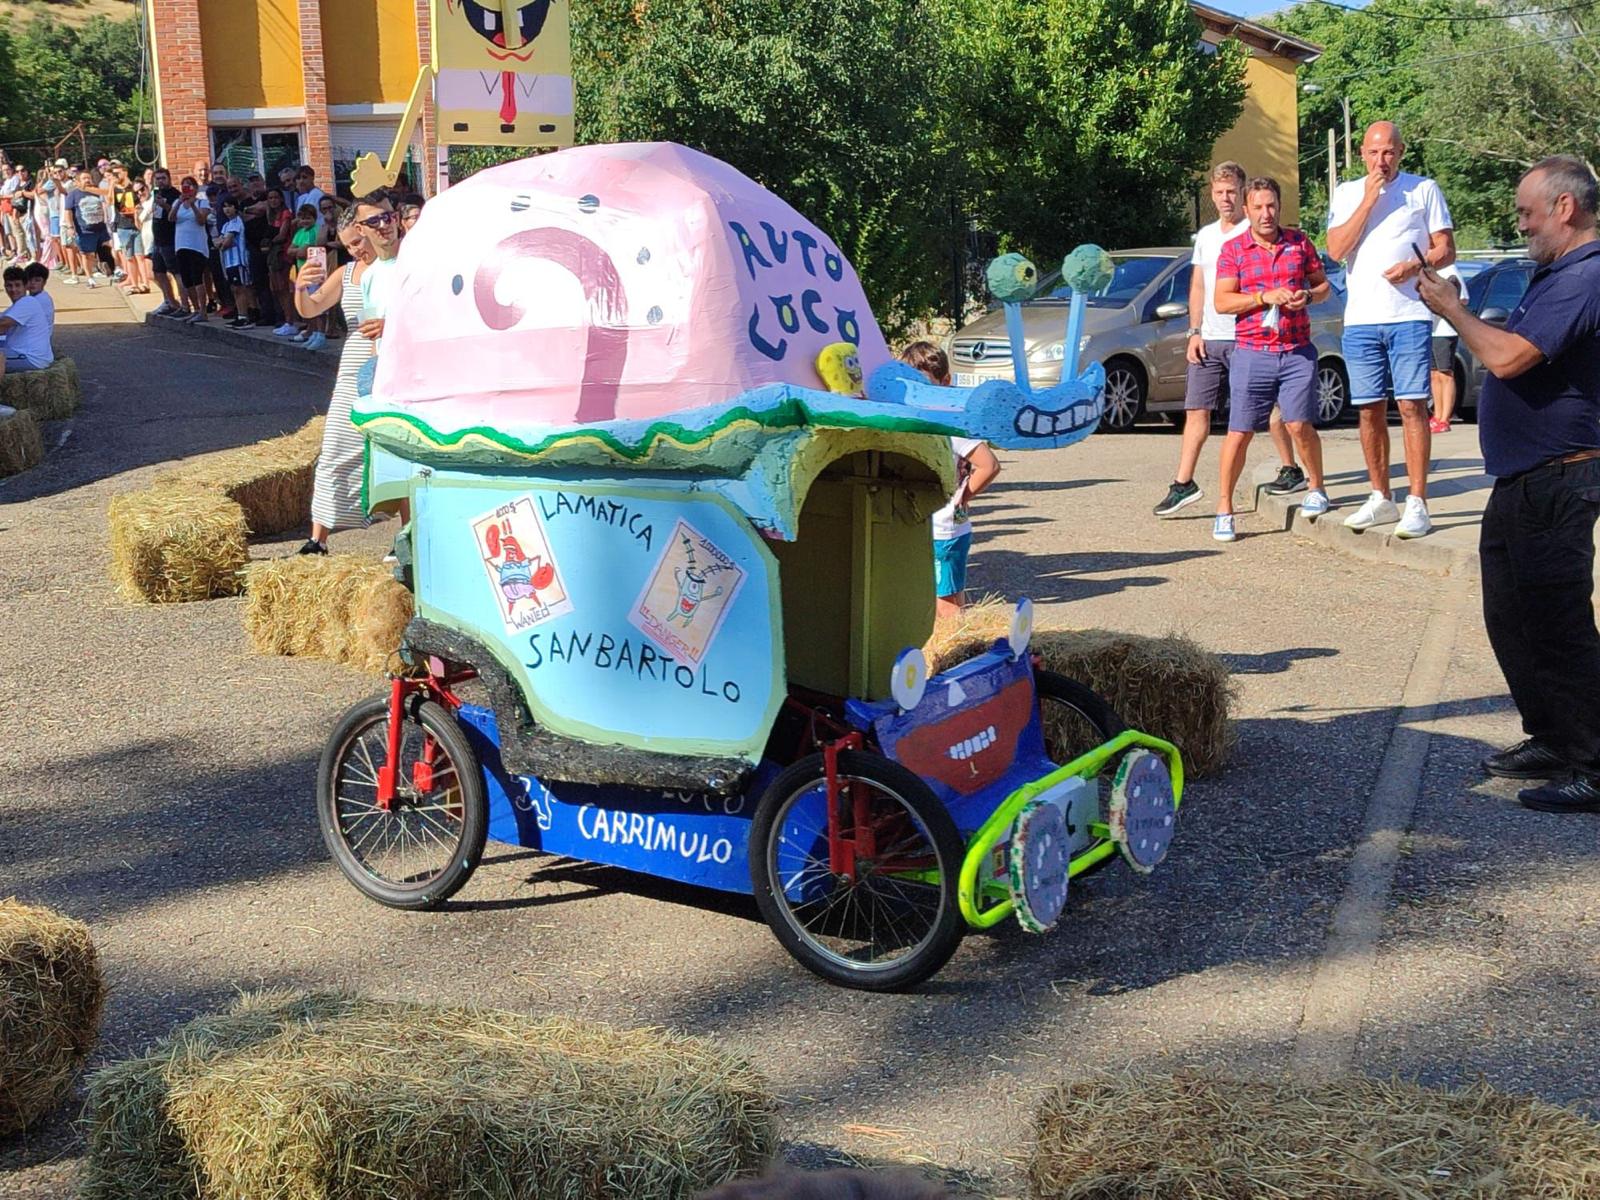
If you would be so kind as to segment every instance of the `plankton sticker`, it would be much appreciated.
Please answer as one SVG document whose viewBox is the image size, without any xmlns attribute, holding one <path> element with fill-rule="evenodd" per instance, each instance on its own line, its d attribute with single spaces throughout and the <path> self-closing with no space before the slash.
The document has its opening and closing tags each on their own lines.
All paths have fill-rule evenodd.
<svg viewBox="0 0 1600 1200">
<path fill-rule="evenodd" d="M 472 522 L 478 547 L 507 632 L 513 635 L 573 611 L 574 607 L 531 497 L 522 497 Z"/>
<path fill-rule="evenodd" d="M 681 518 L 630 616 L 630 622 L 683 663 L 698 664 L 713 641 L 745 577 L 745 572 L 726 554 Z"/>
</svg>

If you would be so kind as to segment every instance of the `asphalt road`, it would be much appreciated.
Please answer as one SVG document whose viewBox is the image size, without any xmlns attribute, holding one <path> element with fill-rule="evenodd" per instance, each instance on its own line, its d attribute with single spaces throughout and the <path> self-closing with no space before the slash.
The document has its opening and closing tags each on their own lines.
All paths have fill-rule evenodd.
<svg viewBox="0 0 1600 1200">
<path fill-rule="evenodd" d="M 446 912 L 402 915 L 363 901 L 326 860 L 312 806 L 314 763 L 335 716 L 376 681 L 326 663 L 253 657 L 241 633 L 239 600 L 161 608 L 127 606 L 105 581 L 105 503 L 170 460 L 294 428 L 326 400 L 323 377 L 217 353 L 192 341 L 123 323 L 62 328 L 89 388 L 85 406 L 45 465 L 0 487 L 0 723 L 0 891 L 61 908 L 93 924 L 113 990 L 97 1063 L 126 1055 L 245 987 L 345 987 L 430 1001 L 467 1001 L 714 1035 L 751 1056 L 780 1087 L 792 1160 L 927 1162 L 976 1195 L 1016 1195 L 1034 1099 L 1051 1082 L 1093 1071 L 1199 1064 L 1234 1071 L 1281 1072 L 1294 1063 L 1306 1007 L 1386 756 L 1414 809 L 1368 963 L 1353 975 L 1349 1068 L 1455 1084 L 1477 1078 L 1600 1111 L 1600 969 L 1593 929 L 1600 887 L 1595 820 L 1527 814 L 1475 775 L 1475 760 L 1517 733 L 1470 595 L 1403 567 L 1357 562 L 1244 515 L 1236 545 L 1212 543 L 1207 516 L 1160 523 L 1148 514 L 1168 482 L 1177 439 L 1160 427 L 1052 453 L 1006 456 L 1001 481 L 977 506 L 974 588 L 1034 598 L 1048 616 L 1078 625 L 1189 634 L 1227 657 L 1239 681 L 1238 747 L 1226 773 L 1192 785 L 1172 859 L 1146 882 L 1117 865 L 1077 890 L 1062 929 L 1038 939 L 1011 928 L 970 938 L 947 969 L 916 995 L 874 996 L 833 989 L 795 967 L 746 904 L 613 872 L 557 866 L 500 846 Z M 68 1113 L 23 1141 L 0 1146 L 0 1196 L 66 1196 L 81 1144 Z M 1402 706 L 1429 613 L 1455 605 L 1436 704 Z M 1397 725 L 1427 736 L 1413 776 L 1391 750 Z M 378 527 L 346 542 L 380 554 L 388 533 Z"/>
</svg>

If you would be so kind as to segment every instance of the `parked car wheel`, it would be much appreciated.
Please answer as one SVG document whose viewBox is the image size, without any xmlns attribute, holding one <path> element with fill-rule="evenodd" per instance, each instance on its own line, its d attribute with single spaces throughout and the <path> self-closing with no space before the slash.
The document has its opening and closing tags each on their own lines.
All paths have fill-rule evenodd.
<svg viewBox="0 0 1600 1200">
<path fill-rule="evenodd" d="M 1105 403 L 1100 429 L 1107 432 L 1128 432 L 1144 412 L 1146 401 L 1146 383 L 1142 368 L 1136 362 L 1126 359 L 1114 359 L 1106 364 Z"/>
<path fill-rule="evenodd" d="M 1328 358 L 1319 362 L 1317 377 L 1317 397 L 1318 403 L 1316 425 L 1320 428 L 1332 426 L 1345 416 L 1350 406 L 1350 394 L 1348 377 L 1345 367 L 1336 359 Z"/>
</svg>

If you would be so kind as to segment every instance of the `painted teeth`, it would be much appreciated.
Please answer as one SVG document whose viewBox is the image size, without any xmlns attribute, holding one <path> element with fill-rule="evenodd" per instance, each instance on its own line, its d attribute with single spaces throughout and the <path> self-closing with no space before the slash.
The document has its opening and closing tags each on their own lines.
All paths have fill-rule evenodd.
<svg viewBox="0 0 1600 1200">
<path fill-rule="evenodd" d="M 1066 408 L 1052 413 L 1041 410 L 1031 405 L 1024 406 L 1017 414 L 1014 424 L 1017 431 L 1025 436 L 1047 437 L 1064 435 L 1078 430 L 1097 421 L 1100 415 L 1098 407 L 1092 402 L 1074 404 Z"/>
<path fill-rule="evenodd" d="M 996 729 L 992 726 L 976 735 L 950 746 L 946 753 L 952 760 L 961 761 L 969 758 L 994 744 L 997 739 Z"/>
</svg>

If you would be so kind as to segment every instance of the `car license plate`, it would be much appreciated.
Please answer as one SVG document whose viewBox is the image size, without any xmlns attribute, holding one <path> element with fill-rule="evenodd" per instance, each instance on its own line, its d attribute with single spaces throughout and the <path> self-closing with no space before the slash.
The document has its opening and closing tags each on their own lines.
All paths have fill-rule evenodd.
<svg viewBox="0 0 1600 1200">
<path fill-rule="evenodd" d="M 954 382 L 957 387 L 975 387 L 979 385 L 980 381 L 980 376 L 972 372 L 956 372 L 954 375 Z"/>
</svg>

